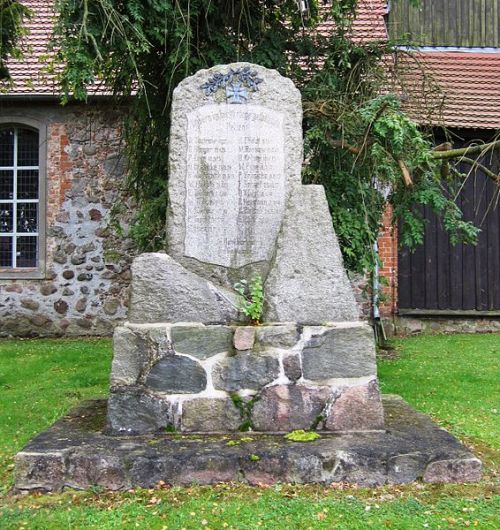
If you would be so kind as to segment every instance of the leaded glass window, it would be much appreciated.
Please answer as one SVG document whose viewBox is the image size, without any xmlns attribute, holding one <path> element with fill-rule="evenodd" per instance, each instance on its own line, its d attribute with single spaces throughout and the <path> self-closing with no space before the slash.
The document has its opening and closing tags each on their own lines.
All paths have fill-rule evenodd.
<svg viewBox="0 0 500 530">
<path fill-rule="evenodd" d="M 0 126 L 0 269 L 5 270 L 33 269 L 39 267 L 40 188 L 39 132 L 35 129 L 19 126 Z"/>
</svg>

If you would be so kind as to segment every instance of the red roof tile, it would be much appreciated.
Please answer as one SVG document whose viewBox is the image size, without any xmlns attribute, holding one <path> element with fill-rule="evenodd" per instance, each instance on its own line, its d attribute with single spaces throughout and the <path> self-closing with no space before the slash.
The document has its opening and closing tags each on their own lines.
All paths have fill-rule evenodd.
<svg viewBox="0 0 500 530">
<path fill-rule="evenodd" d="M 357 42 L 363 42 L 387 40 L 388 35 L 384 17 L 387 13 L 387 0 L 359 0 L 358 6 L 356 10 L 356 16 L 353 23 L 352 30 L 352 38 Z M 328 33 L 334 26 L 333 22 L 329 21 L 320 24 L 319 29 L 322 33 Z M 329 8 L 329 4 L 336 0 L 331 0 L 322 9 L 326 12 Z"/>
<path fill-rule="evenodd" d="M 482 128 L 493 129 L 500 128 L 500 49 L 498 53 L 423 51 L 409 55 L 403 54 L 399 58 L 401 68 L 400 73 L 403 80 L 404 105 L 413 117 L 420 123 L 462 128 Z M 439 91 L 431 88 L 434 83 Z M 429 109 L 433 110 L 432 115 L 427 114 Z"/>
<path fill-rule="evenodd" d="M 6 93 L 10 95 L 51 95 L 56 94 L 58 89 L 54 74 L 48 72 L 49 54 L 48 45 L 53 26 L 54 14 L 53 8 L 54 0 L 21 0 L 21 3 L 28 7 L 32 12 L 32 16 L 25 24 L 28 34 L 22 41 L 24 53 L 23 58 L 18 60 L 10 59 L 8 65 L 12 80 L 12 84 L 4 84 L 0 89 L 0 93 Z"/>
<path fill-rule="evenodd" d="M 422 123 L 442 124 L 449 127 L 500 128 L 500 53 L 420 52 L 417 55 L 420 65 L 404 56 L 400 57 L 399 61 L 406 61 L 406 68 L 404 88 L 406 106 L 416 120 Z M 20 0 L 33 11 L 33 18 L 27 22 L 28 35 L 24 39 L 25 54 L 22 60 L 8 60 L 13 84 L 5 87 L 2 92 L 9 95 L 57 95 L 58 89 L 54 74 L 46 70 L 50 53 L 47 48 L 54 20 L 53 0 Z M 387 39 L 384 17 L 387 7 L 386 0 L 361 0 L 353 26 L 353 38 L 360 42 Z M 430 76 L 441 87 L 441 92 L 422 90 L 423 78 Z M 321 24 L 320 31 L 326 32 L 332 29 L 332 22 Z M 437 109 L 430 121 L 425 110 L 430 107 Z"/>
<path fill-rule="evenodd" d="M 58 87 L 55 74 L 49 71 L 48 65 L 51 54 L 47 48 L 51 34 L 54 20 L 53 0 L 19 0 L 33 12 L 33 17 L 25 23 L 29 34 L 23 40 L 24 58 L 20 60 L 9 59 L 8 64 L 12 79 L 11 84 L 0 87 L 0 94 L 17 95 L 58 95 Z M 387 35 L 383 17 L 386 11 L 386 0 L 361 0 L 353 26 L 353 37 L 358 41 L 387 39 Z M 321 24 L 320 31 L 327 32 L 332 28 L 331 22 Z M 329 6 L 324 6 L 325 11 Z"/>
</svg>

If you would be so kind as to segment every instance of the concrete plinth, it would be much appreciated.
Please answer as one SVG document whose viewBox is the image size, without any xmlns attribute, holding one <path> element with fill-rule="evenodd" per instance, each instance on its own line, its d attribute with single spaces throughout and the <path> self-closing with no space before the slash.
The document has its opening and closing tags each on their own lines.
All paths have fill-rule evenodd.
<svg viewBox="0 0 500 530">
<path fill-rule="evenodd" d="M 121 490 L 133 487 L 152 487 L 160 480 L 172 485 L 207 484 L 222 482 L 242 482 L 251 484 L 284 482 L 301 483 L 321 483 L 344 482 L 368 486 L 390 483 L 407 483 L 420 479 L 433 483 L 478 481 L 481 477 L 481 462 L 449 433 L 436 425 L 425 415 L 415 411 L 398 396 L 383 396 L 387 430 L 369 432 L 321 433 L 321 439 L 307 443 L 293 442 L 284 438 L 283 433 L 191 434 L 171 433 L 135 436 L 108 436 L 102 433 L 106 414 L 106 401 L 90 401 L 73 411 L 35 438 L 16 456 L 15 487 L 17 491 L 32 490 L 59 491 L 65 488 L 83 489 L 92 486 L 100 486 L 113 490 Z"/>
</svg>

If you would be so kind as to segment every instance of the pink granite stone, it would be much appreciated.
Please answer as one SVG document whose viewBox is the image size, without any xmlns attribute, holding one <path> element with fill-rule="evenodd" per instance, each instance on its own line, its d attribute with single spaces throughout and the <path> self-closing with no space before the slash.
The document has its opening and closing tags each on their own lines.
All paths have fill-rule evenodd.
<svg viewBox="0 0 500 530">
<path fill-rule="evenodd" d="M 366 384 L 343 389 L 339 397 L 334 401 L 329 414 L 326 420 L 325 427 L 327 430 L 338 431 L 348 431 L 379 430 L 384 428 L 384 414 L 377 381 L 373 380 Z"/>
<path fill-rule="evenodd" d="M 262 393 L 259 400 L 255 403 L 252 413 L 252 423 L 255 430 L 260 431 L 289 431 L 297 429 L 310 429 L 318 423 L 318 418 L 322 413 L 330 396 L 330 388 L 325 386 L 321 387 L 310 387 L 303 385 L 295 385 L 277 385 L 266 388 Z"/>
<path fill-rule="evenodd" d="M 235 349 L 242 351 L 252 349 L 255 341 L 256 327 L 237 327 L 234 333 L 233 342 Z"/>
</svg>

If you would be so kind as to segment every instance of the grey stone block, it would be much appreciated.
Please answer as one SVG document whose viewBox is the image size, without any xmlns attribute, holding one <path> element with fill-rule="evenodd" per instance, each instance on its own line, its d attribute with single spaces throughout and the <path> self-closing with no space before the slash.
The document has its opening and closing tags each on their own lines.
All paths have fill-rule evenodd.
<svg viewBox="0 0 500 530">
<path fill-rule="evenodd" d="M 232 348 L 233 328 L 225 326 L 177 326 L 173 325 L 171 329 L 171 335 L 175 351 L 179 353 L 189 354 L 200 359 L 205 359 L 215 354 L 230 351 Z"/>
<path fill-rule="evenodd" d="M 286 324 L 284 325 L 264 325 L 256 328 L 257 337 L 257 341 L 260 346 L 265 347 L 289 348 L 297 343 L 299 339 L 299 333 L 296 324 Z"/>
<path fill-rule="evenodd" d="M 418 452 L 416 453 L 402 454 L 391 457 L 388 461 L 388 467 L 389 483 L 402 484 L 410 483 L 422 477 L 422 470 L 425 469 L 425 464 L 426 460 L 425 456 Z"/>
<path fill-rule="evenodd" d="M 435 483 L 450 483 L 475 482 L 481 479 L 482 471 L 482 464 L 480 460 L 470 455 L 468 456 L 464 455 L 460 458 L 454 459 L 447 459 L 437 460 L 429 464 L 426 469 L 423 478 L 424 482 Z"/>
<path fill-rule="evenodd" d="M 236 432 L 243 421 L 239 411 L 230 398 L 196 398 L 182 402 L 182 409 L 181 430 L 185 432 Z"/>
<path fill-rule="evenodd" d="M 312 337 L 305 346 L 302 353 L 302 363 L 304 378 L 313 381 L 323 381 L 333 378 L 343 378 L 368 376 L 376 374 L 376 360 L 374 339 L 372 328 L 367 324 L 360 324 L 354 327 L 321 328 L 316 332 L 312 327 Z"/>
<path fill-rule="evenodd" d="M 290 354 L 283 357 L 283 365 L 285 374 L 290 381 L 294 382 L 301 378 L 302 374 L 302 369 L 300 361 L 298 354 Z"/>
<path fill-rule="evenodd" d="M 227 357 L 217 363 L 214 367 L 212 372 L 213 384 L 216 389 L 228 391 L 234 391 L 245 389 L 259 390 L 267 384 L 271 382 L 279 376 L 279 362 L 277 358 L 268 354 L 249 351 L 244 351 L 232 356 Z"/>
<path fill-rule="evenodd" d="M 145 386 L 153 390 L 168 393 L 178 394 L 181 393 L 198 393 L 206 389 L 207 377 L 204 368 L 197 362 L 189 358 L 181 355 L 169 355 L 158 361 L 150 370 L 145 381 Z"/>
<path fill-rule="evenodd" d="M 295 321 L 306 324 L 319 324 L 329 321 L 350 321 L 359 319 L 359 312 L 344 266 L 338 243 L 334 232 L 323 186 L 308 185 L 294 189 L 287 206 L 282 227 L 277 242 L 275 259 L 265 284 L 266 308 L 264 316 L 266 321 Z"/>
<path fill-rule="evenodd" d="M 121 459 L 116 455 L 110 452 L 97 453 L 93 455 L 86 454 L 85 449 L 81 451 L 77 449 L 74 454 L 67 468 L 67 479 L 65 485 L 79 489 L 94 486 L 99 486 L 108 490 L 114 491 L 123 489 L 124 485 L 132 486 L 128 480 L 127 475 L 121 464 Z"/>
<path fill-rule="evenodd" d="M 199 322 L 207 324 L 224 323 L 237 320 L 238 316 L 238 304 L 236 294 L 221 288 L 187 270 L 165 253 L 146 253 L 136 258 L 132 265 L 132 273 L 131 296 L 129 314 L 129 321 L 139 323 L 172 322 Z"/>
<path fill-rule="evenodd" d="M 143 369 L 149 358 L 149 354 L 146 343 L 142 337 L 129 328 L 120 326 L 115 329 L 113 339 L 113 357 L 111 373 L 111 385 L 131 385 L 136 384 Z"/>
<path fill-rule="evenodd" d="M 141 388 L 121 387 L 112 389 L 108 400 L 107 421 L 107 429 L 110 434 L 140 434 L 156 432 L 175 421 L 170 404 L 166 401 L 156 396 L 152 396 L 143 392 Z"/>
<path fill-rule="evenodd" d="M 258 431 L 289 431 L 297 429 L 310 429 L 318 420 L 331 393 L 329 387 L 310 387 L 293 385 L 276 385 L 264 389 L 259 399 L 255 404 L 252 411 L 252 424 L 254 429 Z"/>
</svg>

